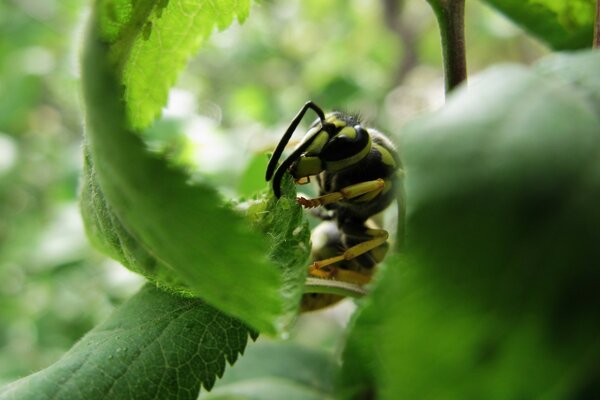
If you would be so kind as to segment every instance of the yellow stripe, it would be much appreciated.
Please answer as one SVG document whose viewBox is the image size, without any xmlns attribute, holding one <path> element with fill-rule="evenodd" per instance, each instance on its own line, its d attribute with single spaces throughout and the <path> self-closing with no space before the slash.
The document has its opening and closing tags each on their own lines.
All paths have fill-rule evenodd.
<svg viewBox="0 0 600 400">
<path fill-rule="evenodd" d="M 393 157 L 389 151 L 384 147 L 376 143 L 373 144 L 373 145 L 377 151 L 381 154 L 381 158 L 383 163 L 393 168 L 397 167 L 396 166 L 396 163 Z"/>
<path fill-rule="evenodd" d="M 346 124 L 343 120 L 339 119 L 336 115 L 332 114 L 326 118 L 326 122 L 332 123 L 338 128 L 346 126 Z"/>
<path fill-rule="evenodd" d="M 356 130 L 352 127 L 349 127 L 347 126 L 340 130 L 340 132 L 335 136 L 345 136 L 351 139 L 355 139 L 357 135 L 357 134 Z"/>
<path fill-rule="evenodd" d="M 361 151 L 350 157 L 336 161 L 330 161 L 325 164 L 325 169 L 330 172 L 335 172 L 354 164 L 358 162 L 368 155 L 368 154 L 371 149 L 371 139 L 369 136 L 368 142 Z"/>
<path fill-rule="evenodd" d="M 307 149 L 306 153 L 311 155 L 318 154 L 320 153 L 322 149 L 328 141 L 329 139 L 329 135 L 324 131 L 320 131 L 322 132 L 319 132 L 314 140 Z"/>
</svg>

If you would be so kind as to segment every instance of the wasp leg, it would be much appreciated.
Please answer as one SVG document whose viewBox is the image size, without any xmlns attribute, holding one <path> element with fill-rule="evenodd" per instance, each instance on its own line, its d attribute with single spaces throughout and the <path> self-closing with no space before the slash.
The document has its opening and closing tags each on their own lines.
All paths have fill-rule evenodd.
<svg viewBox="0 0 600 400">
<path fill-rule="evenodd" d="M 364 285 L 370 282 L 370 277 L 357 272 L 340 268 L 336 266 L 328 265 L 322 268 L 315 268 L 313 263 L 309 269 L 309 275 L 315 277 L 325 279 L 330 279 L 334 277 L 337 280 L 345 282 L 352 283 L 360 285 Z"/>
<path fill-rule="evenodd" d="M 316 277 L 328 278 L 335 277 L 340 280 L 351 282 L 355 282 L 356 277 L 352 275 L 360 275 L 365 284 L 370 279 L 356 272 L 350 271 L 344 271 L 331 265 L 341 261 L 349 261 L 378 247 L 385 243 L 389 236 L 387 231 L 380 229 L 368 229 L 367 233 L 373 238 L 363 242 L 349 248 L 342 254 L 338 256 L 332 257 L 314 262 L 309 268 L 309 274 Z M 346 277 L 343 275 L 349 275 Z"/>
<path fill-rule="evenodd" d="M 362 182 L 357 184 L 351 185 L 341 189 L 340 191 L 334 192 L 312 199 L 307 199 L 303 197 L 298 197 L 297 202 L 302 206 L 306 208 L 312 208 L 336 202 L 345 199 L 350 199 L 369 193 L 383 190 L 386 182 L 380 178 L 375 180 Z"/>
</svg>

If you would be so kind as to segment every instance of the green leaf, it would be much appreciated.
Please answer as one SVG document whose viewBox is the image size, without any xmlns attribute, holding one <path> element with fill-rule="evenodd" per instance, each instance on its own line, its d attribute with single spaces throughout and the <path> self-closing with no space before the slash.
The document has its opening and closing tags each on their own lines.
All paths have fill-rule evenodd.
<svg viewBox="0 0 600 400">
<path fill-rule="evenodd" d="M 179 0 L 100 0 L 97 5 L 100 24 L 100 37 L 111 43 L 109 57 L 119 69 L 121 82 L 125 88 L 124 93 L 127 119 L 131 127 L 137 130 L 147 127 L 153 122 L 166 102 L 169 90 L 175 82 L 180 71 L 215 29 L 224 29 L 232 23 L 234 18 L 242 21 L 247 17 L 250 7 L 250 0 L 222 0 L 218 1 L 204 0 L 193 1 Z"/>
<path fill-rule="evenodd" d="M 167 265 L 157 259 L 135 238 L 128 232 L 107 202 L 100 187 L 89 149 L 85 146 L 84 153 L 83 185 L 80 196 L 80 203 L 81 211 L 88 237 L 94 246 L 105 254 L 118 261 L 132 271 L 141 274 L 163 289 L 184 295 L 193 295 L 193 292 L 188 289 L 184 280 Z"/>
<path fill-rule="evenodd" d="M 595 398 L 600 392 L 600 371 L 597 361 L 600 356 L 600 324 L 596 314 L 600 304 L 600 247 L 600 119 L 598 114 L 600 78 L 595 72 L 600 64 L 600 53 L 590 52 L 551 58 L 531 70 L 514 66 L 495 68 L 482 74 L 474 84 L 457 92 L 440 111 L 409 124 L 403 132 L 402 157 L 406 173 L 407 219 L 406 251 L 388 265 L 356 321 L 345 354 L 345 384 L 354 387 L 352 393 L 375 393 L 382 399 L 412 398 L 485 399 L 547 398 L 554 399 Z M 367 354 L 377 354 L 375 361 L 365 366 Z"/>
<path fill-rule="evenodd" d="M 530 33 L 556 50 L 592 48 L 595 14 L 595 0 L 483 0 L 503 13 Z"/>
<path fill-rule="evenodd" d="M 402 282 L 401 280 L 394 280 L 395 275 L 401 274 L 403 269 L 399 265 L 402 257 L 395 254 L 381 265 L 372 286 L 375 292 L 359 301 L 359 308 L 354 314 L 349 327 L 350 334 L 344 348 L 342 370 L 338 376 L 336 393 L 339 399 L 374 399 L 382 397 L 382 391 L 389 390 L 382 379 L 385 367 L 380 352 L 382 347 L 381 338 L 384 329 L 389 323 L 388 319 L 394 310 L 389 302 L 393 300 Z M 386 282 L 381 282 L 382 278 Z"/>
<path fill-rule="evenodd" d="M 540 61 L 536 66 L 536 70 L 541 72 L 547 78 L 567 84 L 581 92 L 582 96 L 587 97 L 589 103 L 595 109 L 596 115 L 600 115 L 600 82 L 596 77 L 599 66 L 598 57 L 585 52 L 568 54 L 556 53 L 549 56 Z"/>
<path fill-rule="evenodd" d="M 90 399 L 196 399 L 201 385 L 208 389 L 212 387 L 217 376 L 223 375 L 226 361 L 232 365 L 246 346 L 249 330 L 238 321 L 221 313 L 200 300 L 175 296 L 146 285 L 142 290 L 114 313 L 108 320 L 90 332 L 56 363 L 45 369 L 0 389 L 0 399 Z"/>
<path fill-rule="evenodd" d="M 269 253 L 269 259 L 281 268 L 283 279 L 281 293 L 285 300 L 285 309 L 283 313 L 282 323 L 284 327 L 289 326 L 297 314 L 300 301 L 304 290 L 307 273 L 307 262 L 310 251 L 310 227 L 304 216 L 303 208 L 299 206 L 296 200 L 296 190 L 294 181 L 290 174 L 286 174 L 281 185 L 282 195 L 279 199 L 275 197 L 273 192 L 269 190 L 267 195 L 263 195 L 258 201 L 251 202 L 246 215 L 254 221 L 255 226 L 259 229 L 270 239 L 271 249 Z"/>
<path fill-rule="evenodd" d="M 247 221 L 223 205 L 215 190 L 205 184 L 191 184 L 185 174 L 154 154 L 149 153 L 139 137 L 127 128 L 122 89 L 118 77 L 108 59 L 110 47 L 99 40 L 96 22 L 93 18 L 83 57 L 83 83 L 86 108 L 86 132 L 91 170 L 83 186 L 82 207 L 88 231 L 93 238 L 99 234 L 108 237 L 94 240 L 104 248 L 122 246 L 115 238 L 124 237 L 128 240 L 121 250 L 109 250 L 109 254 L 121 259 L 118 252 L 135 257 L 125 264 L 136 270 L 144 269 L 144 275 L 161 277 L 160 283 L 167 286 L 181 282 L 186 286 L 174 288 L 189 291 L 229 314 L 238 317 L 259 331 L 274 333 L 282 327 L 281 315 L 287 305 L 280 291 L 283 278 L 281 272 L 267 259 L 268 247 L 263 237 L 251 229 Z"/>
<path fill-rule="evenodd" d="M 338 369 L 337 364 L 331 355 L 290 343 L 272 342 L 260 342 L 249 346 L 243 358 L 232 368 L 228 370 L 223 379 L 219 381 L 210 393 L 202 393 L 199 399 L 206 400 L 244 399 L 269 400 L 277 400 L 281 399 L 294 400 L 321 400 L 334 398 L 333 387 L 334 376 Z"/>
</svg>

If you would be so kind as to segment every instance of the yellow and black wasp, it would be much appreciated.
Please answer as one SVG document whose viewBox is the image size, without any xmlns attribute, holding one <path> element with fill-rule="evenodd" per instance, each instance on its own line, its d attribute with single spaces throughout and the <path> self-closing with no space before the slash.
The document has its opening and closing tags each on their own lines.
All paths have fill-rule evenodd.
<svg viewBox="0 0 600 400">
<path fill-rule="evenodd" d="M 324 221 L 312 232 L 312 264 L 309 268 L 309 275 L 316 277 L 334 279 L 361 285 L 369 282 L 375 266 L 383 260 L 388 249 L 388 233 L 375 224 L 372 217 L 387 208 L 394 200 L 401 165 L 397 152 L 389 139 L 379 131 L 362 126 L 358 117 L 340 112 L 326 113 L 310 100 L 302 108 L 293 120 L 278 144 L 267 167 L 266 180 L 271 181 L 275 195 L 281 197 L 280 183 L 287 170 L 299 184 L 309 183 L 311 177 L 315 176 L 319 187 L 319 197 L 311 199 L 299 197 L 297 202 L 307 209 L 323 206 L 314 213 Z M 313 110 L 318 116 L 302 140 L 288 157 L 278 167 L 278 162 L 293 133 L 308 110 Z M 321 308 L 339 300 L 339 296 L 317 294 L 304 297 L 303 309 Z"/>
</svg>

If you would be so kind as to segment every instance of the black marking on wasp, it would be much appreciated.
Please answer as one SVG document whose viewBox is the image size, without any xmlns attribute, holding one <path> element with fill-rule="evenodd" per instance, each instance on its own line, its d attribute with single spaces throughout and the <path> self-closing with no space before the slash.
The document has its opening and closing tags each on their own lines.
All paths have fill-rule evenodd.
<svg viewBox="0 0 600 400">
<path fill-rule="evenodd" d="M 316 277 L 334 279 L 359 284 L 369 283 L 375 265 L 382 261 L 388 249 L 388 233 L 377 226 L 371 218 L 388 207 L 395 198 L 395 190 L 398 184 L 397 175 L 401 165 L 397 152 L 389 139 L 379 131 L 363 126 L 357 116 L 336 112 L 325 114 L 321 108 L 309 100 L 302 108 L 293 120 L 279 142 L 267 167 L 266 180 L 271 181 L 275 195 L 281 197 L 280 185 L 284 174 L 287 170 L 298 183 L 305 183 L 315 175 L 319 188 L 319 197 L 312 199 L 298 198 L 298 203 L 306 208 L 323 207 L 316 215 L 324 220 L 313 232 L 311 239 L 313 243 L 312 257 L 313 263 L 309 268 L 309 274 Z M 301 142 L 281 164 L 277 165 L 290 138 L 308 110 L 313 110 L 319 117 L 310 127 Z M 320 295 L 304 297 L 304 309 L 317 309 L 337 301 L 339 297 L 331 295 L 327 299 Z"/>
</svg>

